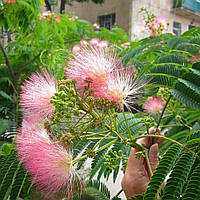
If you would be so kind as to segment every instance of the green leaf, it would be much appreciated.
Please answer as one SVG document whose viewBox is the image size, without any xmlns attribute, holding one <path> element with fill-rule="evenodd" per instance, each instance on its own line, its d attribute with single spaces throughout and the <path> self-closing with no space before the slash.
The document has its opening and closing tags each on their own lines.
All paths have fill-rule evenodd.
<svg viewBox="0 0 200 200">
<path fill-rule="evenodd" d="M 12 102 L 13 102 L 13 101 L 12 97 L 3 91 L 1 89 L 0 94 L 1 96 L 6 99 Z"/>
<path fill-rule="evenodd" d="M 197 165 L 190 176 L 190 178 L 188 182 L 187 183 L 185 190 L 181 199 L 182 200 L 195 200 L 200 199 L 200 174 L 199 176 L 200 172 L 200 163 L 199 161 Z"/>
<path fill-rule="evenodd" d="M 92 187 L 88 187 L 85 189 L 85 193 L 91 197 L 94 197 L 95 200 L 109 200 L 111 199 L 97 189 Z"/>
<path fill-rule="evenodd" d="M 171 146 L 164 155 L 162 159 L 161 159 L 157 168 L 150 180 L 149 184 L 146 191 L 144 195 L 144 200 L 155 200 L 157 193 L 158 192 L 166 177 L 170 171 L 172 167 L 180 153 L 182 149 L 180 146 L 175 144 L 176 145 Z"/>
<path fill-rule="evenodd" d="M 144 199 L 143 195 L 136 195 L 132 197 L 127 200 L 143 200 Z"/>
<path fill-rule="evenodd" d="M 171 173 L 166 185 L 164 189 L 164 194 L 162 197 L 163 200 L 165 200 L 178 199 L 182 193 L 183 187 L 186 182 L 191 169 L 194 162 L 196 158 L 196 155 L 190 152 L 184 152 L 178 160 Z"/>
</svg>

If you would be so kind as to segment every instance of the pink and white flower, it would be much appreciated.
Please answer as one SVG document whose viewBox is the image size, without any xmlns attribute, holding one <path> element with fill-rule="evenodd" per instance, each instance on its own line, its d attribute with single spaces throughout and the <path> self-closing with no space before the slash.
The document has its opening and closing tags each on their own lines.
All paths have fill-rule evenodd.
<svg viewBox="0 0 200 200">
<path fill-rule="evenodd" d="M 66 76 L 71 79 L 75 79 L 77 82 L 78 88 L 80 89 L 87 85 L 86 81 L 90 82 L 90 88 L 94 89 L 97 96 L 100 88 L 104 87 L 110 73 L 112 71 L 119 61 L 114 58 L 116 57 L 112 55 L 109 48 L 100 48 L 99 46 L 95 46 L 93 45 L 94 41 L 94 39 L 91 45 L 85 41 L 81 40 L 81 49 L 77 51 L 75 51 L 74 55 L 74 59 L 72 59 L 67 63 L 69 64 L 67 68 L 66 69 Z M 96 45 L 97 41 L 95 38 L 95 43 Z"/>
<path fill-rule="evenodd" d="M 65 193 L 69 198 L 73 196 L 73 181 L 75 176 L 78 176 L 75 171 L 72 165 L 72 155 L 68 151 L 64 149 L 56 143 L 49 143 L 42 140 L 35 142 L 29 143 L 29 150 L 23 152 L 23 147 L 27 147 L 26 143 L 22 143 L 27 140 L 19 140 L 17 148 L 19 158 L 23 163 L 27 171 L 32 175 L 32 179 L 34 184 L 36 188 L 44 193 L 46 197 L 50 196 L 56 193 L 61 190 L 65 192 Z M 23 155 L 28 152 L 26 157 Z"/>
<path fill-rule="evenodd" d="M 56 83 L 55 78 L 54 78 L 52 73 L 48 73 L 46 69 L 43 69 L 42 72 L 43 72 L 43 76 L 38 73 L 38 72 L 32 75 L 29 79 L 30 80 L 25 81 L 24 85 L 22 86 L 22 90 L 20 96 L 20 105 L 23 111 L 24 117 L 27 118 L 31 118 L 31 121 L 35 120 L 38 121 L 51 117 L 54 111 L 54 107 L 50 102 L 51 97 L 52 97 L 57 90 L 56 87 Z"/>
<path fill-rule="evenodd" d="M 147 101 L 143 106 L 144 109 L 148 112 L 154 115 L 158 112 L 162 110 L 160 109 L 163 109 L 165 101 L 164 103 L 164 100 L 162 98 L 153 96 L 154 97 L 148 97 Z"/>
<path fill-rule="evenodd" d="M 29 122 L 25 120 L 22 122 L 22 126 L 23 127 L 19 128 L 17 138 L 16 136 L 15 142 L 17 150 L 19 156 L 21 161 L 26 161 L 29 156 L 30 152 L 34 149 L 31 147 L 35 144 L 42 142 L 49 143 L 49 144 L 53 142 L 52 141 L 49 136 L 46 130 L 41 124 L 35 125 L 36 124 L 29 121 Z"/>
<path fill-rule="evenodd" d="M 26 121 L 23 121 L 22 128 L 19 129 L 19 133 L 15 140 L 16 148 L 18 155 L 20 161 L 24 164 L 25 168 L 32 176 L 33 183 L 36 185 L 36 188 L 44 193 L 46 197 L 52 195 L 61 190 L 70 198 L 72 198 L 73 194 L 74 177 L 79 178 L 72 165 L 72 157 L 71 153 L 66 150 L 59 144 L 51 139 L 50 138 L 46 130 L 41 126 L 36 126 L 36 125 Z"/>
<path fill-rule="evenodd" d="M 102 97 L 121 106 L 124 105 L 129 109 L 130 109 L 130 104 L 136 102 L 136 99 L 140 98 L 142 93 L 141 88 L 142 88 L 147 84 L 142 81 L 136 78 L 136 73 L 134 69 L 132 68 L 125 68 L 122 66 L 120 66 L 113 71 L 107 80 L 105 90 L 102 90 Z"/>
</svg>

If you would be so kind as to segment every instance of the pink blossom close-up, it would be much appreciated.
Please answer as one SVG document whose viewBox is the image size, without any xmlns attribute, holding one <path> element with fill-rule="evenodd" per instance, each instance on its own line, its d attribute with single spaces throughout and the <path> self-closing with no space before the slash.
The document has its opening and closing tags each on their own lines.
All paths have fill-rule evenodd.
<svg viewBox="0 0 200 200">
<path fill-rule="evenodd" d="M 136 77 L 136 71 L 132 68 L 125 68 L 122 66 L 117 68 L 117 69 L 113 71 L 106 82 L 106 85 L 105 90 L 102 90 L 102 96 L 110 101 L 115 103 L 121 106 L 124 105 L 129 109 L 130 109 L 130 104 L 136 102 L 139 97 L 140 99 L 142 91 L 141 89 L 147 84 L 145 82 L 137 78 Z"/>
<path fill-rule="evenodd" d="M 18 134 L 16 137 L 15 142 L 17 151 L 21 161 L 27 160 L 28 156 L 29 158 L 29 153 L 33 150 L 32 147 L 34 143 L 42 142 L 49 143 L 49 145 L 52 141 L 47 133 L 46 129 L 44 129 L 43 125 L 39 124 L 31 123 L 32 122 L 23 121 L 22 126 L 22 127 L 18 129 Z"/>
<path fill-rule="evenodd" d="M 154 97 L 148 97 L 148 98 L 146 102 L 143 106 L 143 107 L 148 113 L 152 113 L 154 116 L 157 112 L 161 111 L 164 106 L 164 100 L 162 98 L 153 96 Z"/>
<path fill-rule="evenodd" d="M 98 46 L 100 45 L 94 45 L 94 43 L 96 44 L 98 40 L 97 39 L 93 39 L 91 43 L 93 44 L 87 43 L 88 42 L 82 40 L 81 43 L 81 49 L 74 52 L 74 58 L 69 61 L 68 63 L 68 67 L 65 69 L 67 78 L 74 79 L 77 81 L 77 85 L 80 90 L 86 85 L 88 85 L 87 80 L 90 84 L 90 88 L 94 88 L 95 92 L 97 98 L 99 91 L 101 94 L 100 90 L 105 86 L 108 77 L 113 69 L 118 65 L 119 61 L 115 58 L 115 54 L 113 52 L 111 53 L 109 48 L 103 48 Z M 99 44 L 107 45 L 108 44 L 104 41 L 102 44 L 100 40 Z"/>
<path fill-rule="evenodd" d="M 154 21 L 157 26 L 156 28 L 160 28 L 158 27 L 161 26 L 165 29 L 169 28 L 168 27 L 168 23 L 165 17 L 163 16 L 158 16 L 154 18 Z"/>
<path fill-rule="evenodd" d="M 55 15 L 55 21 L 58 23 L 62 22 L 61 21 L 59 15 Z"/>
<path fill-rule="evenodd" d="M 23 114 L 25 118 L 31 118 L 31 120 L 35 119 L 36 121 L 40 121 L 46 118 L 48 118 L 52 115 L 54 111 L 54 107 L 50 102 L 51 97 L 52 97 L 57 90 L 56 87 L 56 83 L 55 78 L 54 78 L 52 73 L 50 73 L 45 69 L 42 70 L 43 74 L 44 75 L 40 75 L 38 72 L 34 74 L 32 74 L 28 81 L 27 79 L 22 87 L 22 90 L 20 96 L 20 105 L 23 111 Z"/>
<path fill-rule="evenodd" d="M 26 170 L 32 175 L 32 179 L 34 184 L 38 190 L 42 191 L 46 197 L 50 196 L 62 190 L 68 196 L 72 195 L 73 184 L 73 180 L 75 176 L 77 176 L 72 165 L 72 155 L 66 150 L 56 143 L 55 142 L 49 143 L 43 140 L 35 142 L 29 143 L 29 149 L 28 154 L 25 158 L 22 153 L 23 149 L 20 146 L 24 147 L 23 140 L 19 140 L 17 144 L 17 149 L 19 158 L 24 165 Z M 26 151 L 23 153 L 27 153 Z"/>
</svg>

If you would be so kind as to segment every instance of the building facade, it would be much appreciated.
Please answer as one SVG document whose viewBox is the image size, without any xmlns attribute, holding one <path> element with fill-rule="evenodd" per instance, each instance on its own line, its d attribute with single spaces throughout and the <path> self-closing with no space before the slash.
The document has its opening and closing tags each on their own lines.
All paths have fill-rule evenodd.
<svg viewBox="0 0 200 200">
<path fill-rule="evenodd" d="M 111 27 L 115 25 L 125 30 L 132 39 L 136 36 L 141 37 L 141 33 L 140 30 L 143 23 L 144 25 L 142 14 L 138 11 L 143 7 L 150 11 L 157 16 L 165 16 L 169 22 L 169 26 L 168 31 L 179 35 L 191 28 L 195 27 L 200 25 L 200 0 L 105 0 L 105 3 L 101 5 L 90 2 L 84 3 L 77 3 L 76 1 L 72 2 L 73 6 L 66 6 L 65 13 L 77 15 L 80 19 L 84 19 L 94 24 L 98 24 L 102 27 L 110 29 Z"/>
</svg>

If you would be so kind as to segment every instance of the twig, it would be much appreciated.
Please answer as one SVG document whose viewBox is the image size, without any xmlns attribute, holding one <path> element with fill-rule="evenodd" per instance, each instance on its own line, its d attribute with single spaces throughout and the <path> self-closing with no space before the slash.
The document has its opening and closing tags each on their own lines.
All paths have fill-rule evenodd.
<svg viewBox="0 0 200 200">
<path fill-rule="evenodd" d="M 172 95 L 170 95 L 166 103 L 165 104 L 165 105 L 159 118 L 158 123 L 156 128 L 159 128 L 159 126 L 165 111 L 169 102 L 172 97 Z"/>
<path fill-rule="evenodd" d="M 2 45 L 0 41 L 0 47 L 3 54 L 5 58 L 6 62 L 7 65 L 12 77 L 13 81 L 14 82 L 16 78 L 14 71 L 11 65 L 8 57 L 5 50 L 4 49 L 3 45 Z"/>
</svg>

